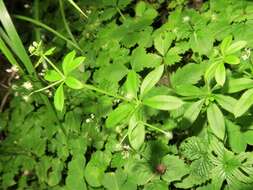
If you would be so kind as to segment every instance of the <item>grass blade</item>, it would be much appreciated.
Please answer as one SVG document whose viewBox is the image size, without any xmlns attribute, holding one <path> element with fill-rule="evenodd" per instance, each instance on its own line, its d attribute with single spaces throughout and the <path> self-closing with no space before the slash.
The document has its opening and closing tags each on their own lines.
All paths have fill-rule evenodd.
<svg viewBox="0 0 253 190">
<path fill-rule="evenodd" d="M 77 49 L 82 52 L 82 51 L 79 46 L 78 46 L 73 42 L 66 37 L 55 30 L 47 25 L 41 22 L 31 18 L 25 16 L 17 15 L 16 14 L 15 18 L 26 21 L 41 27 L 48 31 L 52 33 L 63 40 L 64 40 L 71 45 Z"/>
<path fill-rule="evenodd" d="M 81 9 L 73 0 L 68 0 L 69 3 L 80 13 L 85 17 L 88 18 L 88 17 Z"/>
<path fill-rule="evenodd" d="M 24 65 L 29 74 L 33 73 L 34 71 L 34 69 L 31 61 L 27 53 L 17 32 L 9 14 L 7 10 L 3 1 L 4 0 L 0 0 L 0 20 L 10 40 L 10 43 L 14 50 L 14 53 L 17 55 Z"/>
</svg>

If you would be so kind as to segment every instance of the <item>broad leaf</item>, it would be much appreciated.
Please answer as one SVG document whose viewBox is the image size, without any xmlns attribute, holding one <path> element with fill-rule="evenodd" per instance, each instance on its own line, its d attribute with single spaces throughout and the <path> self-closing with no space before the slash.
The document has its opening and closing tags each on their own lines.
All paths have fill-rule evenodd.
<svg viewBox="0 0 253 190">
<path fill-rule="evenodd" d="M 224 109 L 231 113 L 233 113 L 234 107 L 235 106 L 237 102 L 236 99 L 232 98 L 232 97 L 219 94 L 215 95 L 214 96 L 214 97 L 218 104 Z"/>
<path fill-rule="evenodd" d="M 183 102 L 182 100 L 178 98 L 173 96 L 161 95 L 157 95 L 143 100 L 143 103 L 146 105 L 156 109 L 165 110 L 172 110 L 180 108 L 183 104 Z"/>
<path fill-rule="evenodd" d="M 64 74 L 66 75 L 70 72 L 71 68 L 70 66 L 72 63 L 75 57 L 76 53 L 74 50 L 72 51 L 65 56 L 63 60 L 62 66 Z"/>
<path fill-rule="evenodd" d="M 230 64 L 239 64 L 240 62 L 240 60 L 237 56 L 233 55 L 229 55 L 224 58 L 224 62 Z"/>
<path fill-rule="evenodd" d="M 45 75 L 44 77 L 45 79 L 46 80 L 50 82 L 55 82 L 61 80 L 62 78 L 60 74 L 54 70 L 48 70 Z"/>
<path fill-rule="evenodd" d="M 238 92 L 243 90 L 248 89 L 253 87 L 253 81 L 252 79 L 244 78 L 240 78 L 236 79 L 230 78 L 228 81 L 227 92 L 229 93 L 233 93 Z"/>
<path fill-rule="evenodd" d="M 169 48 L 172 42 L 175 37 L 174 37 L 173 33 L 163 32 L 161 33 L 159 33 L 161 34 L 157 36 L 154 40 L 154 45 L 157 51 L 163 56 L 165 55 Z"/>
<path fill-rule="evenodd" d="M 236 42 L 231 45 L 226 49 L 225 54 L 231 54 L 235 53 L 245 47 L 247 43 L 246 41 L 240 41 Z"/>
<path fill-rule="evenodd" d="M 207 118 L 212 131 L 216 136 L 222 140 L 224 139 L 225 135 L 225 124 L 224 117 L 222 113 L 216 104 L 212 103 L 207 109 Z"/>
<path fill-rule="evenodd" d="M 127 98 L 131 99 L 133 98 L 137 98 L 137 95 L 139 87 L 139 77 L 136 72 L 132 70 L 128 73 L 127 78 L 125 85 L 126 88 Z"/>
</svg>

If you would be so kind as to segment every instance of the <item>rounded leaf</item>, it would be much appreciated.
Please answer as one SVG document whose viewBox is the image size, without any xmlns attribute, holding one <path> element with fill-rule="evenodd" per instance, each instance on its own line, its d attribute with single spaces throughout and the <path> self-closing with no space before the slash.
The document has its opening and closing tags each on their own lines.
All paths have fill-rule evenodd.
<svg viewBox="0 0 253 190">
<path fill-rule="evenodd" d="M 84 87 L 83 83 L 78 80 L 75 78 L 71 76 L 68 76 L 65 81 L 66 85 L 69 87 L 73 89 L 82 89 Z"/>
</svg>

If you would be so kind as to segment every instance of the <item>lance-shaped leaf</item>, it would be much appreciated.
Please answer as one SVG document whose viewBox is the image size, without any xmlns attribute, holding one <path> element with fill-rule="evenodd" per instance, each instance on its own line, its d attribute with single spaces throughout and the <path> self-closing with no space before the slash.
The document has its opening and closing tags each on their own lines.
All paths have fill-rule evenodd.
<svg viewBox="0 0 253 190">
<path fill-rule="evenodd" d="M 252 79 L 244 78 L 232 79 L 234 78 L 229 78 L 228 82 L 227 91 L 229 93 L 233 93 L 238 92 L 243 90 L 248 89 L 253 87 L 253 81 Z"/>
<path fill-rule="evenodd" d="M 74 60 L 76 53 L 74 50 L 72 51 L 65 56 L 63 60 L 62 66 L 64 74 L 67 75 L 70 71 L 70 65 L 73 60 Z"/>
<path fill-rule="evenodd" d="M 55 107 L 58 111 L 62 111 L 64 106 L 64 93 L 63 84 L 61 84 L 57 89 L 54 96 L 54 103 Z"/>
<path fill-rule="evenodd" d="M 48 70 L 45 75 L 44 77 L 45 79 L 46 80 L 50 82 L 55 82 L 61 80 L 62 78 L 60 74 L 54 70 Z"/>
<path fill-rule="evenodd" d="M 141 87 L 140 94 L 142 98 L 149 90 L 151 90 L 160 79 L 162 75 L 164 70 L 164 66 L 162 65 L 158 67 L 149 73 L 144 79 L 141 85 Z"/>
<path fill-rule="evenodd" d="M 180 108 L 183 104 L 183 102 L 182 100 L 178 98 L 173 96 L 163 95 L 156 95 L 158 96 L 149 97 L 151 98 L 144 99 L 143 103 L 148 106 L 156 109 L 165 110 L 172 110 Z"/>
<path fill-rule="evenodd" d="M 127 78 L 125 85 L 127 94 L 128 99 L 137 98 L 137 95 L 139 87 L 139 78 L 136 72 L 132 70 L 128 73 Z"/>
<path fill-rule="evenodd" d="M 235 53 L 245 47 L 247 43 L 246 41 L 238 41 L 236 42 L 231 45 L 226 49 L 225 54 L 231 54 Z"/>
<path fill-rule="evenodd" d="M 131 145 L 134 149 L 138 150 L 144 142 L 145 136 L 145 128 L 143 124 L 139 122 L 139 118 L 138 118 L 137 114 L 134 114 L 131 118 L 129 122 L 128 136 L 129 140 L 129 141 Z"/>
<path fill-rule="evenodd" d="M 243 93 L 243 94 L 239 100 L 238 101 L 234 108 L 234 113 L 235 117 L 239 117 L 241 116 L 252 106 L 253 102 L 253 89 L 250 89 Z"/>
<path fill-rule="evenodd" d="M 68 76 L 65 81 L 66 85 L 69 87 L 73 89 L 82 89 L 84 87 L 83 83 L 78 80 L 75 78 L 71 76 Z"/>
<path fill-rule="evenodd" d="M 222 42 L 220 46 L 221 52 L 223 54 L 223 56 L 230 45 L 231 45 L 232 41 L 232 35 L 230 35 L 225 38 L 224 39 Z"/>
<path fill-rule="evenodd" d="M 232 97 L 219 94 L 215 95 L 214 96 L 214 97 L 217 102 L 221 107 L 229 112 L 233 113 L 234 107 L 235 106 L 237 102 L 236 99 L 235 99 Z"/>
<path fill-rule="evenodd" d="M 183 128 L 191 126 L 197 118 L 202 108 L 204 101 L 204 99 L 202 99 L 198 101 L 191 104 L 186 110 L 183 116 L 182 123 Z"/>
<path fill-rule="evenodd" d="M 229 55 L 224 58 L 224 62 L 230 64 L 235 64 L 233 65 L 238 64 L 240 63 L 240 60 L 237 56 L 233 55 Z"/>
<path fill-rule="evenodd" d="M 216 136 L 222 140 L 224 139 L 225 133 L 225 124 L 224 117 L 221 111 L 216 104 L 212 103 L 207 109 L 207 118 L 212 131 Z"/>
<path fill-rule="evenodd" d="M 216 68 L 217 68 L 220 63 L 221 65 L 221 61 L 217 61 L 213 63 L 212 63 L 207 69 L 204 75 L 204 77 L 206 81 L 210 81 L 215 74 L 216 70 Z"/>
<path fill-rule="evenodd" d="M 222 63 L 218 65 L 215 72 L 215 79 L 218 84 L 222 86 L 224 85 L 226 76 L 226 72 L 225 67 L 223 63 Z"/>
<path fill-rule="evenodd" d="M 122 104 L 120 105 L 114 110 L 110 113 L 106 121 L 106 127 L 110 128 L 114 127 L 118 124 L 119 124 L 128 117 L 131 112 L 133 111 L 134 107 L 130 104 Z"/>
</svg>

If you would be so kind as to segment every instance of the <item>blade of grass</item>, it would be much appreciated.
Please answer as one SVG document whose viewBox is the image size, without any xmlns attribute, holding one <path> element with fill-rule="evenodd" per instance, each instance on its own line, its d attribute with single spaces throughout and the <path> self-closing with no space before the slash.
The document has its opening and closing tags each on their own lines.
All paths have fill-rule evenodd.
<svg viewBox="0 0 253 190">
<path fill-rule="evenodd" d="M 0 49 L 5 56 L 12 65 L 14 65 L 18 66 L 21 73 L 24 73 L 24 71 L 20 68 L 18 63 L 12 53 L 9 49 L 5 44 L 3 40 L 2 40 L 0 36 Z"/>
<path fill-rule="evenodd" d="M 85 17 L 88 18 L 88 17 L 81 9 L 73 0 L 68 0 L 69 3 L 80 13 Z"/>
<path fill-rule="evenodd" d="M 78 44 L 73 35 L 67 22 L 64 10 L 64 4 L 63 0 L 59 0 L 60 10 L 63 22 L 66 30 L 69 36 L 74 43 L 77 44 L 78 47 Z"/>
<path fill-rule="evenodd" d="M 81 48 L 78 46 L 73 42 L 67 38 L 66 37 L 55 30 L 47 25 L 41 22 L 31 18 L 24 16 L 19 15 L 15 15 L 15 18 L 26 21 L 41 27 L 50 32 L 54 34 L 58 37 L 62 39 L 63 40 L 64 40 L 71 45 L 81 52 L 82 52 Z"/>
<path fill-rule="evenodd" d="M 31 61 L 29 57 L 17 32 L 9 14 L 7 10 L 3 1 L 4 0 L 0 0 L 0 20 L 11 42 L 11 45 L 15 51 L 13 52 L 17 55 L 24 65 L 29 74 L 32 74 L 34 71 L 34 69 Z"/>
</svg>

